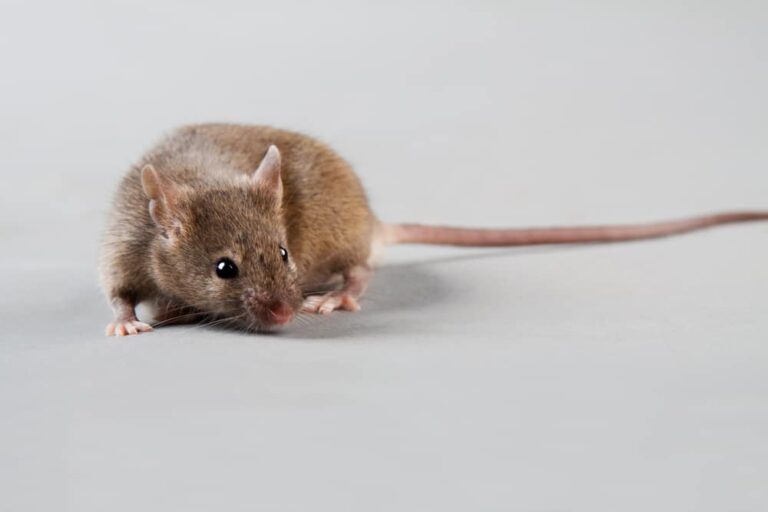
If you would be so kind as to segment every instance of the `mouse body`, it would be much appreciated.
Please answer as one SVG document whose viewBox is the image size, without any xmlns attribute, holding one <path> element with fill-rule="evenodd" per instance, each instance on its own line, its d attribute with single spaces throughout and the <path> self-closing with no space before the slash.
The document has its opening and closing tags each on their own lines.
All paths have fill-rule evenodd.
<svg viewBox="0 0 768 512">
<path fill-rule="evenodd" d="M 411 243 L 482 247 L 611 242 L 657 238 L 724 224 L 768 219 L 768 211 L 727 212 L 646 224 L 540 228 L 484 229 L 381 223 L 371 211 L 364 189 L 350 165 L 326 145 L 306 135 L 265 126 L 202 124 L 178 128 L 133 164 L 118 187 L 102 245 L 100 271 L 103 289 L 114 311 L 114 321 L 107 326 L 107 335 L 130 335 L 152 330 L 152 326 L 136 318 L 136 306 L 144 301 L 155 305 L 155 325 L 208 319 L 255 331 L 271 330 L 290 322 L 298 312 L 329 313 L 338 309 L 356 311 L 372 273 L 372 259 L 382 244 Z"/>
<path fill-rule="evenodd" d="M 149 325 L 136 319 L 135 306 L 141 302 L 154 303 L 157 321 L 166 322 L 212 316 L 256 331 L 288 323 L 299 310 L 324 313 L 339 309 L 355 310 L 370 273 L 369 258 L 378 222 L 368 205 L 364 189 L 350 166 L 330 148 L 309 136 L 264 126 L 208 124 L 183 127 L 169 134 L 134 165 L 120 182 L 102 245 L 100 271 L 103 288 L 115 312 L 115 321 L 107 327 L 107 334 L 125 335 L 151 330 Z M 338 275 L 345 281 L 341 290 L 324 290 Z"/>
</svg>

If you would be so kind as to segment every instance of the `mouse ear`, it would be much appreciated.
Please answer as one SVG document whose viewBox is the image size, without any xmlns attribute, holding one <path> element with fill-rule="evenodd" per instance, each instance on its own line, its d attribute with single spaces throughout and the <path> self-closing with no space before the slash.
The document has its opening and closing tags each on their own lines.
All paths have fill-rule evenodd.
<svg viewBox="0 0 768 512">
<path fill-rule="evenodd" d="M 150 215 L 157 225 L 167 229 L 176 224 L 175 217 L 172 213 L 177 202 L 178 196 L 178 191 L 175 185 L 165 179 L 161 178 L 153 166 L 148 164 L 143 167 L 141 174 L 141 179 L 143 190 L 149 200 L 149 209 Z"/>
<path fill-rule="evenodd" d="M 162 187 L 162 183 L 157 172 L 151 164 L 147 164 L 142 168 L 141 177 L 142 186 L 145 194 L 150 200 L 160 200 L 163 196 Z"/>
<path fill-rule="evenodd" d="M 251 184 L 261 190 L 267 191 L 275 196 L 279 205 L 282 200 L 282 194 L 283 188 L 281 176 L 281 156 L 278 148 L 274 145 L 270 145 L 258 168 L 250 178 Z"/>
</svg>

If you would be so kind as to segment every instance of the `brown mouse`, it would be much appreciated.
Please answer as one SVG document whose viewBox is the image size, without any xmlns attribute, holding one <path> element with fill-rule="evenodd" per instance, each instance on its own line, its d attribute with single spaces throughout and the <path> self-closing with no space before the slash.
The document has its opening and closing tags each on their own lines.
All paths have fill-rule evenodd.
<svg viewBox="0 0 768 512">
<path fill-rule="evenodd" d="M 152 326 L 136 319 L 135 306 L 146 301 L 155 304 L 159 323 L 209 318 L 255 331 L 266 330 L 289 323 L 298 312 L 329 313 L 337 309 L 356 311 L 371 275 L 372 258 L 382 244 L 417 243 L 471 246 L 512 246 L 542 244 L 613 242 L 666 236 L 726 223 L 768 219 L 768 212 L 734 212 L 644 225 L 516 229 L 477 229 L 383 224 L 376 219 L 370 208 L 361 183 L 349 165 L 327 146 L 305 135 L 263 126 L 209 124 L 184 127 L 170 134 L 131 168 L 120 184 L 103 243 L 100 269 L 104 289 L 116 316 L 107 328 L 107 335 L 128 335 L 152 330 Z M 340 276 L 341 286 L 328 288 Z"/>
</svg>

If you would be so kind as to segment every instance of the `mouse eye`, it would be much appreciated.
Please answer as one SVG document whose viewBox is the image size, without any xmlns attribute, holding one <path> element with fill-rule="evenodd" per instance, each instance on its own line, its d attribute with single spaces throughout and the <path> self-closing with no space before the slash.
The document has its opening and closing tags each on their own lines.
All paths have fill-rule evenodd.
<svg viewBox="0 0 768 512">
<path fill-rule="evenodd" d="M 280 246 L 280 253 L 283 260 L 283 261 L 287 263 L 288 261 L 288 252 L 284 247 Z"/>
<path fill-rule="evenodd" d="M 221 258 L 216 264 L 216 273 L 219 278 L 224 279 L 231 279 L 237 277 L 238 273 L 238 269 L 236 265 L 233 261 L 228 258 Z"/>
</svg>

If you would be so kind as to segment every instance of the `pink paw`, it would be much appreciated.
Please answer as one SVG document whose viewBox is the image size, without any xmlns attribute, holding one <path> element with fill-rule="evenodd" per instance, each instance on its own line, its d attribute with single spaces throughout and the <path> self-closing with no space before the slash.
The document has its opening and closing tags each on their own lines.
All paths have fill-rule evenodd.
<svg viewBox="0 0 768 512">
<path fill-rule="evenodd" d="M 136 335 L 143 332 L 151 332 L 153 329 L 150 325 L 134 319 L 135 320 L 117 321 L 109 324 L 106 329 L 106 336 L 121 336 Z"/>
<path fill-rule="evenodd" d="M 359 311 L 360 307 L 356 298 L 343 291 L 336 291 L 321 295 L 315 295 L 305 298 L 302 307 L 302 311 L 311 313 L 328 314 L 336 310 L 344 310 L 354 312 Z"/>
</svg>

